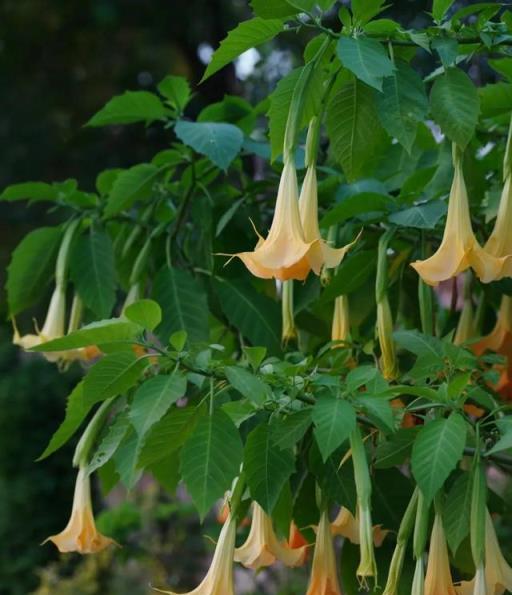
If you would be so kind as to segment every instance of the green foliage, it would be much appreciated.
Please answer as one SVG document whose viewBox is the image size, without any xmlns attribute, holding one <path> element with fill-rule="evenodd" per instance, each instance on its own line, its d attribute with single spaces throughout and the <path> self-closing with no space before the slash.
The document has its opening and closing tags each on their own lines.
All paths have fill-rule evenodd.
<svg viewBox="0 0 512 595">
<path fill-rule="evenodd" d="M 381 44 L 375 40 L 364 38 L 341 37 L 338 42 L 337 49 L 337 53 L 343 65 L 355 75 L 358 79 L 381 92 L 384 77 L 389 77 L 393 75 L 395 68 Z"/>
<path fill-rule="evenodd" d="M 150 123 L 156 120 L 162 119 L 166 116 L 166 111 L 164 106 L 160 100 L 155 94 L 145 91 L 127 91 L 123 94 L 113 98 L 98 112 L 90 119 L 87 125 L 94 127 L 117 124 L 129 124 L 139 122 L 143 122 Z"/>
</svg>

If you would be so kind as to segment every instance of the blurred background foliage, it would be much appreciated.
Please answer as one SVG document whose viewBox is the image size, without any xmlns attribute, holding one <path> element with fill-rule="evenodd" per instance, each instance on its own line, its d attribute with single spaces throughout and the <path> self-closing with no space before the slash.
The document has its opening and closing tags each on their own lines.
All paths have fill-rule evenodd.
<svg viewBox="0 0 512 595">
<path fill-rule="evenodd" d="M 233 26 L 251 15 L 247 0 L 91 0 L 85 3 L 77 0 L 1 0 L 0 9 L 0 187 L 28 180 L 54 181 L 76 178 L 81 188 L 92 191 L 97 172 L 108 167 L 125 167 L 147 160 L 169 142 L 161 128 L 128 127 L 83 128 L 83 124 L 112 96 L 127 90 L 150 89 L 167 74 L 185 75 L 194 86 L 200 79 L 209 53 Z M 34 461 L 63 416 L 64 398 L 81 370 L 75 369 L 63 374 L 38 357 L 24 355 L 10 346 L 11 330 L 5 320 L 6 311 L 4 294 L 0 303 L 0 567 L 0 595 L 84 595 L 147 592 L 149 581 L 165 583 L 170 571 L 172 584 L 188 587 L 197 580 L 196 558 L 203 556 L 206 562 L 212 545 L 203 535 L 217 536 L 219 529 L 215 519 L 202 528 L 186 503 L 177 505 L 161 495 L 153 483 L 142 484 L 122 505 L 124 494 L 109 494 L 110 508 L 100 516 L 100 526 L 124 544 L 122 550 L 109 550 L 96 557 L 59 557 L 52 546 L 39 547 L 39 542 L 65 525 L 71 501 L 74 472 L 71 467 L 72 444 L 41 465 Z M 306 40 L 291 32 L 260 51 L 244 69 L 228 66 L 197 89 L 190 115 L 227 94 L 242 95 L 254 104 L 267 96 L 280 78 L 298 62 Z M 10 251 L 32 227 L 44 225 L 42 209 L 36 204 L 28 208 L 22 203 L 0 203 L 0 281 L 3 287 Z M 408 28 L 425 26 L 430 5 L 426 0 L 395 0 L 383 15 L 395 19 Z M 275 570 L 268 571 L 245 585 L 245 592 L 276 593 Z M 473 64 L 470 74 L 479 85 L 494 79 L 494 74 L 484 64 Z M 430 56 L 424 51 L 414 65 L 429 67 Z M 297 593 L 297 588 L 290 582 L 280 593 Z M 304 585 L 305 575 L 295 572 L 292 579 Z M 467 0 L 456 2 L 457 7 L 474 3 Z"/>
</svg>

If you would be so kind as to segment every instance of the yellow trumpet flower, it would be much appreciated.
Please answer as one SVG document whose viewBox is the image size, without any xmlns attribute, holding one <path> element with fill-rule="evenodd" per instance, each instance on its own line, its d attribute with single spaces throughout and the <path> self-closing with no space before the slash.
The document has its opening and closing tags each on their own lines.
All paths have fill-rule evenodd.
<svg viewBox="0 0 512 595">
<path fill-rule="evenodd" d="M 334 309 L 331 332 L 331 341 L 347 341 L 350 336 L 350 325 L 348 295 L 341 295 L 335 298 Z M 343 346 L 341 345 L 336 345 L 336 347 Z"/>
<path fill-rule="evenodd" d="M 493 231 L 491 234 L 484 247 L 486 251 L 496 257 L 505 257 L 512 254 L 512 235 L 510 232 L 510 223 L 512 220 L 512 175 L 508 174 L 505 180 L 502 192 L 498 211 Z"/>
<path fill-rule="evenodd" d="M 504 592 L 512 591 L 512 569 L 505 559 L 501 551 L 497 538 L 492 519 L 487 511 L 486 522 L 485 559 L 484 571 L 485 579 L 485 590 L 481 585 L 482 581 L 482 577 L 477 574 L 472 581 L 462 582 L 457 588 L 457 595 L 470 595 L 484 593 L 487 595 L 503 595 Z M 482 590 L 476 591 L 477 586 Z"/>
<path fill-rule="evenodd" d="M 424 595 L 457 595 L 456 591 L 453 584 L 450 568 L 447 545 L 441 517 L 439 514 L 436 514 L 431 536 L 427 568 L 424 585 Z"/>
<path fill-rule="evenodd" d="M 309 585 L 306 595 L 341 595 L 341 591 L 339 583 L 336 563 L 336 559 L 331 532 L 330 524 L 327 511 L 323 511 L 321 515 L 317 533 Z"/>
<path fill-rule="evenodd" d="M 313 163 L 307 169 L 301 190 L 299 201 L 299 205 L 300 217 L 303 231 L 306 242 L 313 242 L 310 249 L 307 254 L 310 265 L 315 274 L 320 275 L 323 268 L 334 268 L 339 265 L 348 251 L 358 240 L 359 236 L 352 242 L 343 247 L 337 249 L 332 247 L 322 239 L 320 232 L 318 218 L 318 198 L 316 168 Z"/>
<path fill-rule="evenodd" d="M 251 273 L 257 277 L 266 279 L 275 278 L 283 281 L 291 279 L 305 280 L 311 268 L 309 256 L 314 244 L 318 241 L 317 237 L 306 241 L 304 234 L 299 211 L 297 174 L 293 161 L 289 158 L 285 162 L 280 181 L 273 221 L 267 239 L 260 236 L 256 248 L 251 252 L 242 252 L 234 255 L 242 260 Z"/>
<path fill-rule="evenodd" d="M 235 595 L 234 591 L 233 576 L 233 558 L 235 546 L 236 528 L 236 521 L 230 514 L 224 524 L 219 537 L 211 564 L 207 574 L 199 586 L 183 595 Z M 158 589 L 153 590 L 170 595 L 178 595 L 177 592 Z"/>
<path fill-rule="evenodd" d="M 307 552 L 307 546 L 303 546 L 298 548 L 293 548 L 289 546 L 286 540 L 279 541 L 274 531 L 271 518 L 266 514 L 259 504 L 254 503 L 253 508 L 253 514 L 251 528 L 246 541 L 241 547 L 235 549 L 234 560 L 249 568 L 256 570 L 263 567 L 269 566 L 279 561 L 290 567 L 300 566 L 304 563 Z"/>
<path fill-rule="evenodd" d="M 339 535 L 344 537 L 354 544 L 360 544 L 360 536 L 359 521 L 356 513 L 356 517 L 345 507 L 342 506 L 336 518 L 331 524 L 331 530 L 333 535 Z M 389 532 L 390 531 L 382 529 L 382 525 L 375 525 L 373 528 L 373 539 L 375 547 L 380 547 Z"/>
<path fill-rule="evenodd" d="M 43 542 L 52 541 L 57 547 L 61 553 L 72 552 L 77 552 L 82 554 L 95 553 L 100 551 L 115 542 L 110 538 L 104 536 L 97 531 L 92 510 L 90 480 L 90 476 L 85 467 L 80 467 L 76 482 L 71 517 L 66 527 L 61 533 L 49 537 Z"/>
<path fill-rule="evenodd" d="M 486 283 L 512 275 L 512 255 L 499 257 L 489 252 L 480 246 L 475 236 L 472 228 L 466 187 L 463 175 L 462 158 L 458 150 L 454 148 L 454 176 L 450 193 L 447 218 L 442 242 L 436 253 L 426 260 L 415 262 L 411 264 L 426 283 L 436 287 L 440 282 L 451 278 L 462 272 L 471 266 L 482 282 Z"/>
</svg>

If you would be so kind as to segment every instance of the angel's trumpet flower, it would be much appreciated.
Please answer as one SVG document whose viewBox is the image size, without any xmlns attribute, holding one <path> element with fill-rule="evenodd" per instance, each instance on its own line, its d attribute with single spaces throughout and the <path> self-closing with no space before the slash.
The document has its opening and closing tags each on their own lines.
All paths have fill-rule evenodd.
<svg viewBox="0 0 512 595">
<path fill-rule="evenodd" d="M 424 595 L 457 595 L 452 579 L 450 568 L 447 544 L 440 514 L 436 514 L 432 532 L 429 551 L 428 562 L 424 585 Z"/>
<path fill-rule="evenodd" d="M 333 543 L 327 510 L 321 513 L 317 534 L 314 552 L 310 580 L 306 595 L 341 595 L 341 591 L 338 578 L 335 553 Z"/>
<path fill-rule="evenodd" d="M 90 477 L 86 467 L 80 467 L 76 482 L 71 517 L 66 527 L 61 533 L 49 537 L 44 543 L 48 541 L 52 541 L 62 553 L 69 552 L 77 552 L 82 554 L 95 553 L 102 550 L 114 542 L 111 538 L 106 537 L 97 531 L 92 510 L 91 498 Z"/>
<path fill-rule="evenodd" d="M 436 253 L 426 260 L 413 262 L 412 265 L 427 284 L 435 286 L 440 282 L 451 278 L 471 267 L 483 283 L 487 283 L 512 274 L 512 255 L 497 257 L 481 247 L 476 239 L 472 228 L 466 187 L 463 175 L 462 156 L 458 149 L 454 147 L 454 174 L 449 201 L 447 218 L 442 242 Z"/>
<path fill-rule="evenodd" d="M 305 280 L 311 268 L 309 256 L 314 244 L 318 242 L 317 238 L 307 241 L 304 235 L 299 212 L 297 176 L 293 160 L 289 157 L 285 162 L 280 181 L 274 216 L 270 230 L 266 238 L 260 237 L 255 249 L 251 252 L 244 252 L 233 255 L 242 260 L 245 265 L 253 275 L 264 279 L 275 278 L 283 281 L 291 279 Z"/>
<path fill-rule="evenodd" d="M 331 332 L 331 341 L 347 341 L 350 336 L 350 325 L 349 310 L 348 295 L 340 295 L 335 300 L 334 305 L 334 309 Z M 342 346 L 342 344 L 336 345 L 334 346 L 337 347 Z"/>
<path fill-rule="evenodd" d="M 339 535 L 344 537 L 354 544 L 360 544 L 360 535 L 359 518 L 353 516 L 351 511 L 342 506 L 336 518 L 331 525 L 331 530 L 333 535 Z M 375 547 L 380 547 L 389 531 L 382 529 L 382 525 L 375 525 L 373 528 L 373 539 Z"/>
<path fill-rule="evenodd" d="M 287 544 L 286 540 L 280 541 L 277 537 L 272 526 L 272 520 L 264 511 L 259 504 L 254 503 L 253 508 L 253 514 L 251 528 L 247 539 L 243 545 L 235 550 L 234 560 L 241 563 L 245 566 L 256 570 L 263 567 L 273 565 L 277 560 L 290 567 L 294 567 L 302 565 L 305 560 L 307 550 L 307 546 L 303 546 L 299 548 L 292 548 Z"/>
<path fill-rule="evenodd" d="M 235 595 L 233 580 L 233 558 L 235 546 L 236 528 L 236 520 L 230 515 L 227 519 L 221 531 L 210 567 L 205 577 L 198 587 L 183 595 Z M 156 591 L 170 595 L 180 595 L 173 591 L 155 589 Z"/>
</svg>

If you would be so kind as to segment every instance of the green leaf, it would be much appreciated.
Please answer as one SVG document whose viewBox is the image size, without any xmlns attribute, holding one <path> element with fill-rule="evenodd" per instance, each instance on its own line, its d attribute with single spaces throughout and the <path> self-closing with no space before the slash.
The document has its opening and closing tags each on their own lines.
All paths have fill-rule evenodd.
<svg viewBox="0 0 512 595">
<path fill-rule="evenodd" d="M 481 103 L 481 110 L 484 117 L 492 117 L 505 114 L 509 114 L 512 103 L 512 84 L 508 83 L 501 82 L 494 84 L 489 84 L 478 89 L 478 91 Z"/>
<path fill-rule="evenodd" d="M 389 402 L 389 397 L 380 396 L 373 394 L 364 394 L 356 397 L 355 402 L 356 407 L 361 408 L 368 417 L 378 428 L 384 432 L 394 432 L 395 426 L 393 411 Z"/>
<path fill-rule="evenodd" d="M 146 201 L 151 197 L 152 189 L 156 178 L 159 174 L 160 170 L 157 166 L 147 163 L 143 163 L 132 167 L 118 174 L 113 184 L 105 210 L 105 216 L 110 217 L 115 215 L 124 210 L 130 209 L 135 201 Z"/>
<path fill-rule="evenodd" d="M 91 227 L 89 234 L 81 236 L 77 241 L 70 260 L 70 274 L 77 291 L 85 306 L 89 308 L 98 318 L 105 318 L 110 315 L 114 306 L 116 297 L 116 273 L 112 243 L 108 234 L 102 230 Z"/>
<path fill-rule="evenodd" d="M 180 113 L 183 112 L 191 97 L 191 91 L 190 86 L 186 78 L 179 76 L 168 75 L 157 86 L 158 90 L 168 101 L 168 103 Z"/>
<path fill-rule="evenodd" d="M 397 331 L 393 333 L 394 340 L 402 347 L 418 356 L 430 355 L 436 358 L 442 358 L 443 353 L 441 342 L 436 338 L 423 334 L 416 330 L 411 331 Z"/>
<path fill-rule="evenodd" d="M 122 410 L 116 417 L 109 426 L 103 438 L 92 456 L 88 466 L 88 472 L 92 473 L 110 461 L 123 440 L 129 428 L 128 410 Z"/>
<path fill-rule="evenodd" d="M 141 384 L 135 393 L 131 406 L 129 415 L 131 422 L 140 438 L 144 437 L 155 423 L 159 421 L 173 404 L 185 395 L 187 383 L 185 376 L 178 372 L 168 375 L 157 375 Z"/>
<path fill-rule="evenodd" d="M 339 40 L 337 46 L 337 54 L 343 65 L 355 75 L 360 80 L 370 86 L 380 91 L 382 90 L 383 78 L 392 75 L 395 68 L 381 43 L 373 39 L 361 37 L 357 38 L 342 36 Z"/>
<path fill-rule="evenodd" d="M 267 349 L 264 347 L 254 347 L 244 346 L 243 349 L 244 354 L 254 370 L 258 369 L 265 358 L 267 354 Z"/>
<path fill-rule="evenodd" d="M 357 194 L 346 196 L 340 201 L 336 203 L 334 207 L 328 211 L 321 221 L 321 227 L 327 228 L 333 225 L 339 224 L 350 218 L 364 213 L 381 211 L 385 212 L 389 210 L 392 204 L 391 198 L 389 196 L 371 192 L 363 192 Z"/>
<path fill-rule="evenodd" d="M 267 19 L 283 18 L 291 16 L 297 13 L 297 10 L 285 0 L 250 0 L 251 7 L 255 15 L 262 18 Z"/>
<path fill-rule="evenodd" d="M 178 457 L 171 456 L 165 459 L 163 459 L 155 463 L 148 469 L 159 483 L 171 494 L 175 494 L 178 485 L 180 480 L 179 461 Z"/>
<path fill-rule="evenodd" d="M 79 382 L 75 387 L 68 397 L 66 407 L 66 411 L 64 419 L 52 437 L 47 447 L 37 460 L 39 461 L 44 459 L 60 448 L 71 438 L 82 423 L 92 407 L 84 401 L 83 382 Z"/>
<path fill-rule="evenodd" d="M 98 112 L 87 122 L 87 126 L 97 127 L 114 124 L 128 124 L 138 122 L 144 122 L 149 123 L 153 121 L 165 118 L 166 114 L 165 107 L 157 95 L 146 91 L 126 91 L 124 94 L 114 97 Z"/>
<path fill-rule="evenodd" d="M 402 428 L 385 440 L 378 444 L 375 454 L 375 467 L 378 469 L 384 469 L 393 467 L 398 465 L 402 465 L 410 455 L 416 437 L 420 429 L 419 427 L 413 427 L 411 428 Z"/>
<path fill-rule="evenodd" d="M 241 54 L 247 50 L 271 40 L 283 29 L 283 22 L 279 19 L 265 19 L 256 17 L 241 23 L 227 35 L 213 55 L 211 60 L 200 82 L 202 82 L 231 62 Z"/>
<path fill-rule="evenodd" d="M 187 406 L 182 408 L 171 408 L 166 415 L 151 428 L 145 439 L 138 463 L 140 467 L 146 467 L 171 455 L 181 448 L 185 442 L 194 430 L 199 419 L 204 413 L 204 408 L 200 407 Z"/>
<path fill-rule="evenodd" d="M 272 442 L 270 428 L 265 424 L 261 424 L 250 433 L 246 443 L 244 455 L 244 469 L 252 498 L 258 502 L 267 513 L 271 514 L 277 502 L 284 485 L 294 470 L 294 457 L 290 451 L 280 449 Z"/>
<path fill-rule="evenodd" d="M 243 133 L 238 127 L 232 124 L 211 122 L 193 122 L 181 120 L 176 123 L 175 130 L 176 134 L 181 141 L 192 148 L 197 152 L 209 158 L 215 165 L 221 169 L 226 170 L 241 150 L 243 142 Z"/>
<path fill-rule="evenodd" d="M 233 480 L 239 473 L 243 455 L 243 448 L 238 430 L 229 417 L 222 411 L 217 409 L 213 413 L 200 420 L 194 432 L 188 439 L 183 448 L 181 459 L 181 472 L 188 490 L 199 512 L 202 520 L 216 500 L 222 497 L 231 486 Z"/>
<path fill-rule="evenodd" d="M 351 4 L 355 23 L 363 25 L 369 21 L 378 14 L 385 8 L 384 4 L 385 0 L 352 0 Z"/>
<path fill-rule="evenodd" d="M 98 361 L 90 370 L 84 380 L 84 399 L 87 405 L 91 405 L 105 400 L 111 397 L 124 393 L 136 384 L 145 368 L 150 364 L 148 358 L 137 358 L 133 352 L 129 351 L 123 351 L 107 355 Z"/>
<path fill-rule="evenodd" d="M 474 134 L 480 109 L 479 97 L 475 86 L 467 74 L 458 68 L 451 68 L 436 80 L 432 88 L 430 100 L 432 115 L 448 138 L 459 145 L 464 150 Z"/>
<path fill-rule="evenodd" d="M 258 405 L 262 405 L 270 397 L 271 393 L 270 387 L 258 377 L 247 370 L 237 366 L 230 366 L 225 368 L 225 374 L 230 384 L 245 397 L 255 404 Z"/>
<path fill-rule="evenodd" d="M 134 430 L 130 428 L 128 432 L 114 454 L 113 457 L 116 469 L 122 482 L 128 490 L 131 490 L 142 476 L 142 470 L 137 468 L 137 463 L 142 445 L 142 443 Z"/>
<path fill-rule="evenodd" d="M 410 154 L 417 132 L 418 122 L 423 121 L 428 112 L 429 106 L 424 84 L 421 78 L 409 65 L 402 61 L 396 61 L 397 69 L 383 81 L 382 93 L 376 93 L 375 98 L 381 123 L 389 135 L 397 139 Z"/>
<path fill-rule="evenodd" d="M 113 318 L 92 323 L 61 338 L 55 339 L 32 348 L 31 351 L 46 352 L 62 351 L 95 345 L 99 346 L 103 344 L 132 341 L 141 334 L 143 329 L 137 324 L 126 320 Z"/>
<path fill-rule="evenodd" d="M 452 485 L 445 500 L 445 505 L 443 511 L 443 522 L 447 540 L 453 554 L 455 555 L 460 545 L 470 532 L 470 522 L 472 491 L 472 483 L 470 474 L 466 472 L 461 474 Z"/>
<path fill-rule="evenodd" d="M 499 426 L 502 435 L 492 448 L 485 454 L 488 455 L 500 452 L 504 450 L 512 449 L 512 418 L 506 418 L 498 421 L 497 424 Z"/>
<path fill-rule="evenodd" d="M 133 322 L 138 324 L 144 328 L 151 331 L 155 329 L 160 323 L 162 319 L 162 312 L 158 303 L 149 299 L 142 299 L 129 305 L 124 312 L 124 316 Z"/>
<path fill-rule="evenodd" d="M 365 166 L 372 157 L 373 152 L 378 141 L 380 126 L 374 98 L 374 92 L 368 87 L 354 78 L 342 86 L 337 93 L 333 95 L 327 106 L 326 122 L 328 134 L 331 141 L 333 155 L 339 161 L 348 180 L 352 181 L 359 177 Z"/>
<path fill-rule="evenodd" d="M 10 201 L 27 200 L 32 202 L 47 201 L 53 201 L 57 200 L 59 193 L 56 187 L 43 182 L 25 182 L 23 183 L 13 184 L 4 189 L 0 196 L 0 200 Z"/>
<path fill-rule="evenodd" d="M 436 22 L 440 22 L 443 17 L 448 10 L 451 6 L 455 0 L 433 0 L 433 5 L 432 14 Z"/>
<path fill-rule="evenodd" d="M 361 287 L 365 281 L 369 278 L 376 268 L 376 250 L 363 250 L 347 257 L 343 260 L 336 273 L 324 291 L 321 299 L 322 303 L 330 301 L 339 295 L 346 295 L 351 293 Z"/>
<path fill-rule="evenodd" d="M 218 295 L 222 310 L 228 320 L 255 346 L 266 346 L 271 354 L 279 353 L 281 349 L 280 328 L 281 324 L 279 307 L 274 301 L 259 293 L 245 282 L 216 278 L 214 282 L 214 287 Z"/>
<path fill-rule="evenodd" d="M 251 402 L 244 400 L 240 400 L 236 401 L 232 401 L 225 403 L 221 406 L 222 410 L 227 414 L 236 426 L 238 429 L 242 423 L 250 418 L 255 414 L 256 410 L 255 406 Z"/>
<path fill-rule="evenodd" d="M 318 397 L 313 409 L 313 419 L 315 426 L 314 434 L 325 464 L 328 458 L 349 436 L 356 424 L 356 416 L 353 407 L 346 401 L 327 394 Z"/>
<path fill-rule="evenodd" d="M 446 419 L 441 419 L 433 421 L 424 426 L 418 435 L 413 447 L 411 463 L 413 475 L 426 500 L 431 501 L 455 467 L 463 454 L 466 438 L 466 423 L 461 415 L 454 412 Z"/>
<path fill-rule="evenodd" d="M 11 260 L 7 270 L 7 299 L 9 307 L 9 314 L 13 316 L 33 305 L 44 295 L 44 291 L 53 277 L 53 267 L 62 235 L 61 229 L 57 227 L 42 227 L 27 234 L 18 245 L 12 254 Z"/>
<path fill-rule="evenodd" d="M 162 307 L 162 323 L 156 328 L 156 333 L 165 345 L 168 341 L 170 336 L 177 331 L 185 331 L 190 342 L 194 343 L 208 341 L 208 305 L 206 295 L 201 285 L 191 274 L 184 270 L 164 266 L 156 276 L 153 289 L 153 299 Z"/>
<path fill-rule="evenodd" d="M 271 440 L 278 448 L 285 449 L 291 448 L 302 439 L 311 424 L 312 409 L 308 408 L 290 414 L 283 420 L 275 418 L 270 427 L 271 433 Z"/>
<path fill-rule="evenodd" d="M 346 375 L 345 384 L 346 390 L 350 393 L 357 393 L 361 387 L 366 385 L 375 384 L 375 381 L 379 376 L 379 380 L 383 380 L 378 369 L 372 365 L 360 365 L 352 370 Z M 387 387 L 387 383 L 386 382 L 383 387 L 385 391 Z"/>
<path fill-rule="evenodd" d="M 445 202 L 437 201 L 427 203 L 418 205 L 390 214 L 388 220 L 396 225 L 403 227 L 410 227 L 420 229 L 433 229 L 441 218 L 447 213 L 447 206 Z"/>
</svg>

